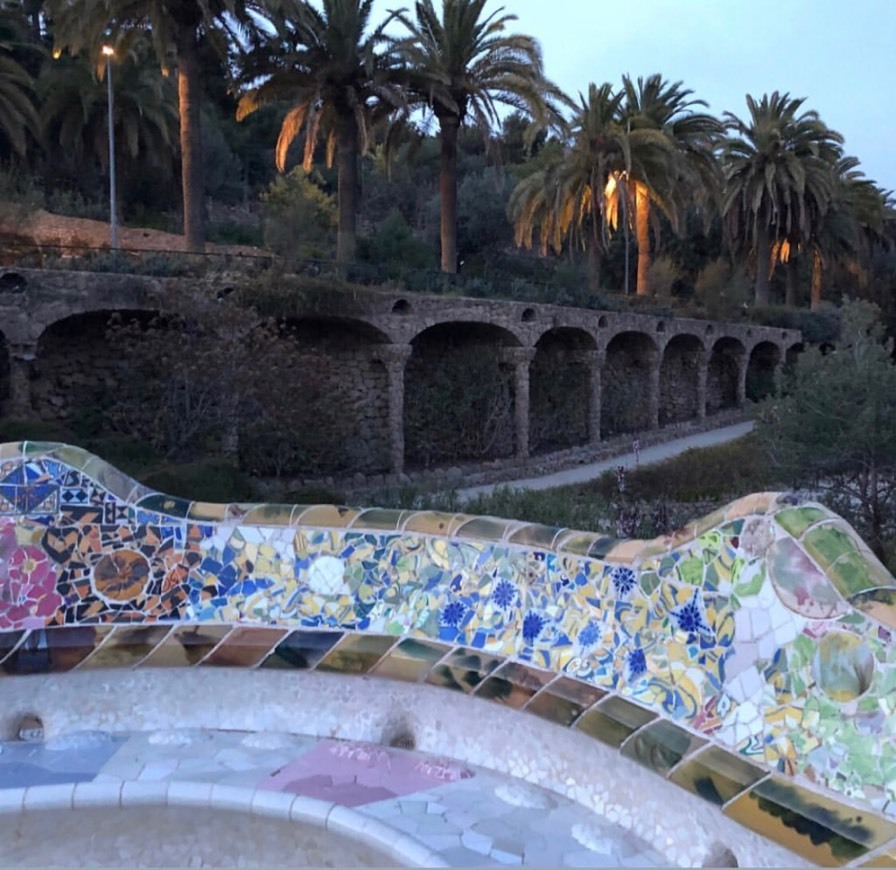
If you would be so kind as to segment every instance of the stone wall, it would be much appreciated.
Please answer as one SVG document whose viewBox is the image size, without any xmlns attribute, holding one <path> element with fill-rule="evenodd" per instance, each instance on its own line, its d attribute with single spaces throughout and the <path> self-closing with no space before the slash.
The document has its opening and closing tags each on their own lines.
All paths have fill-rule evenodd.
<svg viewBox="0 0 896 870">
<path fill-rule="evenodd" d="M 699 387 L 700 369 L 704 362 L 705 352 L 703 346 L 695 337 L 681 336 L 671 339 L 664 349 L 660 375 L 659 423 L 662 425 L 681 422 L 698 417 L 700 413 L 699 398 Z"/>
<path fill-rule="evenodd" d="M 652 339 L 641 333 L 624 333 L 614 337 L 607 347 L 606 358 L 602 375 L 602 434 L 606 436 L 616 435 L 651 428 L 652 424 L 650 394 L 651 387 L 650 383 L 651 373 L 657 357 L 657 349 Z"/>
</svg>

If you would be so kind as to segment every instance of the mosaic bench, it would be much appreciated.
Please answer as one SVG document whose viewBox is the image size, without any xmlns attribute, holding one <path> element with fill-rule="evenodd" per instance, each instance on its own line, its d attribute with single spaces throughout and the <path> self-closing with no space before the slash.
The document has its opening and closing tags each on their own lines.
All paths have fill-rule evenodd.
<svg viewBox="0 0 896 870">
<path fill-rule="evenodd" d="M 708 801 L 734 820 L 821 865 L 896 866 L 896 643 L 896 582 L 847 523 L 823 507 L 771 492 L 748 496 L 665 538 L 623 542 L 597 534 L 469 515 L 340 507 L 216 504 L 185 501 L 151 491 L 86 451 L 66 445 L 25 442 L 0 446 L 0 676 L 92 669 L 173 666 L 310 669 L 425 683 L 503 703 L 588 735 Z"/>
</svg>

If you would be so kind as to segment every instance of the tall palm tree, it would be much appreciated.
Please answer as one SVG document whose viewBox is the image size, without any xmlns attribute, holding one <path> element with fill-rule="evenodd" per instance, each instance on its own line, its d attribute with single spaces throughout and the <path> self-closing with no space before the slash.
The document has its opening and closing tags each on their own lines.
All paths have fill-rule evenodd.
<svg viewBox="0 0 896 870">
<path fill-rule="evenodd" d="M 258 20 L 252 13 L 260 10 L 262 4 L 241 0 L 62 0 L 46 0 L 52 17 L 57 53 L 66 50 L 73 54 L 85 53 L 92 62 L 98 58 L 103 44 L 110 43 L 121 49 L 126 47 L 128 37 L 150 32 L 159 65 L 167 71 L 173 58 L 177 73 L 184 226 L 185 243 L 188 250 L 198 251 L 204 249 L 202 147 L 200 113 L 202 87 L 199 56 L 200 40 L 211 37 L 218 44 L 238 42 L 237 36 L 257 26 Z M 268 0 L 266 6 L 277 7 L 277 0 Z"/>
<path fill-rule="evenodd" d="M 13 152 L 20 156 L 25 154 L 28 141 L 27 132 L 36 135 L 38 127 L 38 117 L 32 100 L 33 84 L 31 77 L 15 56 L 15 51 L 25 37 L 25 16 L 20 4 L 5 4 L 0 11 L 0 137 L 6 141 Z"/>
<path fill-rule="evenodd" d="M 653 214 L 652 203 L 658 204 L 676 231 L 680 223 L 681 212 L 697 201 L 701 193 L 718 191 L 718 164 L 714 154 L 714 143 L 722 131 L 722 124 L 710 114 L 694 111 L 694 107 L 706 106 L 705 100 L 691 99 L 692 91 L 683 87 L 683 82 L 668 83 L 657 73 L 646 78 L 638 77 L 636 84 L 627 76 L 623 77 L 624 102 L 621 112 L 629 130 L 655 130 L 668 137 L 671 150 L 653 149 L 653 153 L 665 159 L 672 158 L 675 165 L 663 166 L 651 176 L 631 180 L 634 187 L 634 214 L 638 252 L 636 290 L 637 295 L 646 295 L 649 291 L 648 276 L 652 261 L 650 235 Z M 661 191 L 654 179 L 667 183 L 667 190 Z"/>
<path fill-rule="evenodd" d="M 239 121 L 262 106 L 285 100 L 293 104 L 282 124 L 275 155 L 277 167 L 283 172 L 289 147 L 304 128 L 305 135 L 303 168 L 310 172 L 319 135 L 325 136 L 327 165 L 336 159 L 338 179 L 337 261 L 342 265 L 353 259 L 355 249 L 358 175 L 357 158 L 371 147 L 373 125 L 381 112 L 390 111 L 404 104 L 398 67 L 393 56 L 384 47 L 387 42 L 383 32 L 396 13 L 368 33 L 373 0 L 322 0 L 320 11 L 305 0 L 284 7 L 277 32 L 256 42 L 243 77 L 267 76 L 265 80 L 242 95 L 236 115 Z"/>
<path fill-rule="evenodd" d="M 114 127 L 118 164 L 124 156 L 129 163 L 140 161 L 143 166 L 158 168 L 170 163 L 175 153 L 178 136 L 178 118 L 177 95 L 173 83 L 161 74 L 152 57 L 152 48 L 147 38 L 133 42 L 128 52 L 118 59 L 118 66 L 113 77 L 115 118 Z M 107 88 L 100 78 L 106 72 L 102 66 L 98 72 L 82 58 L 63 56 L 46 64 L 35 85 L 41 104 L 41 119 L 45 146 L 51 155 L 56 149 L 65 157 L 74 158 L 75 165 L 86 159 L 98 163 L 105 173 L 108 169 Z"/>
<path fill-rule="evenodd" d="M 565 241 L 580 244 L 587 252 L 590 289 L 595 290 L 599 287 L 602 253 L 611 230 L 630 221 L 632 204 L 649 197 L 671 214 L 670 196 L 677 170 L 677 158 L 671 139 L 662 131 L 645 126 L 634 129 L 623 113 L 625 91 L 617 91 L 608 83 L 598 86 L 592 83 L 570 122 L 568 148 L 558 155 L 543 169 L 520 182 L 510 199 L 509 212 L 514 223 L 517 243 L 531 248 L 534 231 L 538 229 L 543 254 L 550 247 L 559 253 Z"/>
<path fill-rule="evenodd" d="M 722 203 L 722 212 L 735 239 L 743 231 L 745 242 L 752 245 L 756 264 L 755 303 L 763 306 L 769 302 L 769 281 L 773 265 L 772 251 L 775 243 L 785 239 L 807 239 L 811 234 L 813 224 L 823 217 L 834 192 L 835 174 L 832 168 L 840 155 L 841 135 L 827 128 L 814 111 L 800 111 L 805 100 L 774 92 L 758 101 L 748 95 L 746 99 L 750 117 L 745 121 L 726 111 L 726 127 L 729 133 L 722 146 L 726 185 Z"/>
<path fill-rule="evenodd" d="M 834 261 L 850 261 L 857 270 L 861 261 L 868 258 L 875 244 L 886 243 L 885 225 L 891 213 L 887 193 L 883 191 L 859 169 L 858 158 L 843 155 L 834 165 L 835 183 L 833 194 L 824 215 L 813 224 L 812 233 L 803 246 L 812 256 L 811 270 L 810 301 L 814 309 L 822 300 L 823 271 Z M 796 253 L 790 250 L 790 258 Z"/>
<path fill-rule="evenodd" d="M 536 40 L 526 35 L 507 33 L 507 27 L 517 16 L 503 14 L 503 7 L 489 14 L 484 11 L 487 0 L 442 0 L 441 16 L 431 0 L 416 0 L 413 20 L 403 13 L 398 15 L 409 35 L 397 41 L 396 48 L 409 68 L 408 90 L 410 99 L 432 111 L 438 122 L 440 133 L 440 227 L 442 272 L 457 272 L 457 145 L 460 127 L 468 121 L 488 132 L 499 122 L 497 104 L 504 104 L 532 114 L 542 123 L 547 123 L 551 114 L 547 97 L 560 95 L 544 78 L 541 50 Z"/>
</svg>

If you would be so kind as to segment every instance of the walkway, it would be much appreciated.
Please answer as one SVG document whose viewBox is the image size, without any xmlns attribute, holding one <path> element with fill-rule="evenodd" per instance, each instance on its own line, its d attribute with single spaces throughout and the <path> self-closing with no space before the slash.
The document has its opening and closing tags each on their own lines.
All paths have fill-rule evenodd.
<svg viewBox="0 0 896 870">
<path fill-rule="evenodd" d="M 463 500 L 469 500 L 481 495 L 490 495 L 497 487 L 508 487 L 520 490 L 542 490 L 588 482 L 598 478 L 605 472 L 620 466 L 627 468 L 657 463 L 676 456 L 690 449 L 714 446 L 735 440 L 752 431 L 753 422 L 749 421 L 646 447 L 637 454 L 632 452 L 542 476 L 467 488 L 458 490 L 458 496 Z"/>
</svg>

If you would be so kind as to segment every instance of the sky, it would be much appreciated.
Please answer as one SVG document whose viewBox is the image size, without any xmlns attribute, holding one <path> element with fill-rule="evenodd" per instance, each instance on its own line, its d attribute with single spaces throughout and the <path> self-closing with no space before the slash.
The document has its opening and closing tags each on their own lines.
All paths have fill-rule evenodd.
<svg viewBox="0 0 896 870">
<path fill-rule="evenodd" d="M 511 31 L 534 35 L 542 45 L 546 75 L 572 96 L 586 90 L 589 82 L 619 84 L 624 73 L 634 78 L 659 73 L 670 82 L 681 81 L 718 116 L 728 110 L 742 118 L 747 117 L 746 93 L 758 98 L 775 90 L 806 99 L 803 108 L 816 110 L 824 122 L 845 137 L 845 152 L 859 158 L 864 173 L 887 190 L 896 190 L 896 102 L 891 98 L 896 81 L 896 0 L 629 0 L 491 0 L 485 10 L 493 11 L 503 6 L 505 13 L 518 15 Z M 412 0 L 393 0 L 394 4 L 412 7 Z"/>
</svg>

